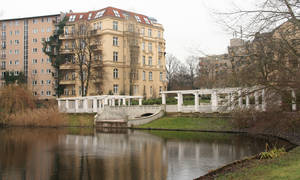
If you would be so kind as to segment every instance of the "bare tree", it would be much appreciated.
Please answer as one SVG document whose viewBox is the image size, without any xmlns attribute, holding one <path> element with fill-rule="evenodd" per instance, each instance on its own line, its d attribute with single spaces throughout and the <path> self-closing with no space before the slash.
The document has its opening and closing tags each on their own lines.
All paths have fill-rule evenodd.
<svg viewBox="0 0 300 180">
<path fill-rule="evenodd" d="M 166 74 L 167 72 L 166 76 L 168 83 L 167 89 L 170 90 L 171 90 L 175 82 L 175 76 L 179 69 L 179 65 L 181 64 L 179 60 L 173 55 L 172 54 L 168 54 L 166 58 Z"/>
<path fill-rule="evenodd" d="M 84 96 L 88 95 L 88 91 L 90 86 L 91 80 L 95 80 L 100 81 L 100 87 L 101 85 L 101 78 L 103 78 L 101 56 L 102 58 L 101 49 L 101 43 L 100 38 L 97 34 L 97 30 L 93 30 L 88 22 L 82 21 L 75 25 L 73 34 L 74 40 L 72 43 L 72 48 L 74 55 L 75 64 L 79 69 L 78 73 L 81 85 L 81 95 Z M 99 91 L 98 89 L 98 93 L 100 93 Z"/>
<path fill-rule="evenodd" d="M 188 80 L 192 89 L 195 89 L 195 82 L 197 77 L 197 73 L 199 70 L 199 58 L 195 56 L 189 56 L 186 60 L 187 67 L 188 71 Z"/>
</svg>

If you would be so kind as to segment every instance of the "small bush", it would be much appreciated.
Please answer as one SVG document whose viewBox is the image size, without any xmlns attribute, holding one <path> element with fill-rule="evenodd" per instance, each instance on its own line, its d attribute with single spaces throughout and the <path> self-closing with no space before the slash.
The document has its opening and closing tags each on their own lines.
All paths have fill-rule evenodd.
<svg viewBox="0 0 300 180">
<path fill-rule="evenodd" d="M 283 148 L 279 148 L 273 147 L 275 148 L 270 149 L 268 144 L 266 144 L 266 148 L 265 152 L 261 152 L 259 155 L 259 158 L 262 159 L 271 159 L 276 158 L 280 156 L 286 152 L 284 148 L 282 147 Z"/>
</svg>

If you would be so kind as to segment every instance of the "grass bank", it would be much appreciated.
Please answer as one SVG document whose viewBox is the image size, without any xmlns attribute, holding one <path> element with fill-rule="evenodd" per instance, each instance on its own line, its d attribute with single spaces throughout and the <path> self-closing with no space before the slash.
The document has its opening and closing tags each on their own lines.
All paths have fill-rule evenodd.
<svg viewBox="0 0 300 180">
<path fill-rule="evenodd" d="M 91 113 L 93 114 L 65 114 L 66 118 L 67 116 L 68 122 L 68 126 L 71 127 L 93 127 L 94 123 L 94 119 L 95 113 Z"/>
<path fill-rule="evenodd" d="M 289 152 L 279 157 L 274 159 L 262 160 L 255 159 L 244 162 L 246 163 L 241 163 L 236 165 L 229 170 L 224 172 L 220 173 L 210 179 L 226 180 L 224 179 L 251 180 L 270 180 L 283 179 L 296 180 L 300 179 L 300 147 L 297 147 Z"/>
<path fill-rule="evenodd" d="M 224 131 L 228 131 L 233 130 L 233 128 L 231 124 L 230 119 L 224 118 L 217 118 L 219 117 L 213 118 L 193 117 L 168 117 L 166 116 L 154 121 L 150 123 L 143 125 L 137 127 L 142 128 L 153 128 L 172 129 L 176 129 L 197 130 L 201 130 Z"/>
</svg>

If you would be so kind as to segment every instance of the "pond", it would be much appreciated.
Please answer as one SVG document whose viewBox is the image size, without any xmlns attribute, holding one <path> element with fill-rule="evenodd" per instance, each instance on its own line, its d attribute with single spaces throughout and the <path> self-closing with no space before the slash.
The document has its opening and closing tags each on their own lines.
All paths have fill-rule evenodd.
<svg viewBox="0 0 300 180">
<path fill-rule="evenodd" d="M 210 133 L 182 132 L 154 131 L 142 131 L 124 130 L 112 132 L 104 130 L 84 129 L 75 128 L 69 129 L 35 129 L 9 128 L 0 130 L 0 180 L 98 180 L 102 179 L 109 180 L 161 180 L 169 179 L 175 180 L 193 179 L 205 174 L 209 171 L 217 168 L 231 162 L 263 151 L 266 143 L 272 143 L 270 139 L 250 137 L 245 135 L 241 135 Z"/>
</svg>

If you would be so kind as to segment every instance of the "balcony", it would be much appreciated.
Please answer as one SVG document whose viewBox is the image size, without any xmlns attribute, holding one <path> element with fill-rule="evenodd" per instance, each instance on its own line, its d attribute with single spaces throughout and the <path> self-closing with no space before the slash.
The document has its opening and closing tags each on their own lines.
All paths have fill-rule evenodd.
<svg viewBox="0 0 300 180">
<path fill-rule="evenodd" d="M 74 34 L 72 33 L 67 33 L 60 35 L 60 37 L 58 38 L 63 39 L 74 39 Z"/>
<path fill-rule="evenodd" d="M 72 70 L 76 68 L 76 65 L 71 63 L 67 63 L 60 65 L 60 69 L 63 70 Z"/>
<path fill-rule="evenodd" d="M 65 48 L 60 50 L 61 54 L 74 54 L 74 49 L 72 48 Z"/>
<path fill-rule="evenodd" d="M 102 44 L 100 43 L 94 43 L 96 44 L 91 44 L 90 46 L 91 50 L 96 51 L 102 51 Z"/>
<path fill-rule="evenodd" d="M 60 83 L 60 85 L 71 85 L 75 84 L 75 80 L 61 80 Z"/>
</svg>

